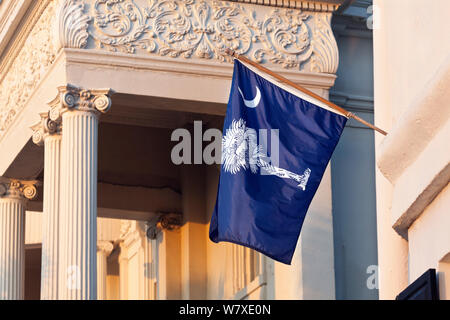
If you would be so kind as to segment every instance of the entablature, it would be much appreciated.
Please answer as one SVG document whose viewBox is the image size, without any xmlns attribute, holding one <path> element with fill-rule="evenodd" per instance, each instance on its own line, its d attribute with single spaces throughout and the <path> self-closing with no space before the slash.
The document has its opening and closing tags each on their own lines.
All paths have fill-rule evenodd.
<svg viewBox="0 0 450 320">
<path fill-rule="evenodd" d="M 0 50 L 0 147 L 12 151 L 0 164 L 0 173 L 5 171 L 18 152 L 31 137 L 32 131 L 24 133 L 23 128 L 28 128 L 39 120 L 39 112 L 46 112 L 46 103 L 58 86 L 68 84 L 87 88 L 110 87 L 122 94 L 178 99 L 182 101 L 197 101 L 226 104 L 228 86 L 232 73 L 231 58 L 222 53 L 226 47 L 268 66 L 273 70 L 326 96 L 334 81 L 339 59 L 337 45 L 330 25 L 332 12 L 342 1 L 335 0 L 307 1 L 279 1 L 253 0 L 232 1 L 198 0 L 50 0 L 32 1 L 20 0 L 13 5 L 8 1 L 2 1 L 0 14 L 6 11 L 6 5 L 11 15 L 0 15 L 0 22 L 15 31 L 0 34 Z M 200 89 L 208 85 L 209 90 L 191 90 L 184 87 L 194 85 Z M 20 20 L 16 26 L 10 22 Z M 218 114 L 215 110 L 206 113 Z M 148 83 L 154 78 L 159 80 Z"/>
</svg>

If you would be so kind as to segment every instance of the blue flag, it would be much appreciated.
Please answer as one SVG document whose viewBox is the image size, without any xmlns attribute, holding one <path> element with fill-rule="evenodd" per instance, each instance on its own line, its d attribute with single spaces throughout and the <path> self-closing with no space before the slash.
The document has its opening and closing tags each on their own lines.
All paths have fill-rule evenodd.
<svg viewBox="0 0 450 320">
<path fill-rule="evenodd" d="M 222 144 L 222 163 L 215 209 L 212 215 L 209 234 L 211 240 L 215 242 L 226 241 L 249 247 L 283 263 L 290 264 L 307 211 L 347 121 L 346 117 L 328 109 L 318 101 L 314 104 L 299 97 L 299 93 L 294 89 L 283 88 L 268 78 L 257 74 L 235 59 L 231 91 L 224 124 Z"/>
</svg>

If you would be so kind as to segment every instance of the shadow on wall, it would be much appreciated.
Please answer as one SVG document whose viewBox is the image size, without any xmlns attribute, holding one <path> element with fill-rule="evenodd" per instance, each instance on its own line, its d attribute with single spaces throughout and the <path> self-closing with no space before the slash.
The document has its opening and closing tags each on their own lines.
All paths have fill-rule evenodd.
<svg viewBox="0 0 450 320">
<path fill-rule="evenodd" d="M 39 247 L 27 248 L 25 250 L 25 285 L 24 300 L 40 300 L 41 274 L 41 260 L 42 250 L 40 246 Z M 49 270 L 43 271 L 48 274 Z"/>
</svg>

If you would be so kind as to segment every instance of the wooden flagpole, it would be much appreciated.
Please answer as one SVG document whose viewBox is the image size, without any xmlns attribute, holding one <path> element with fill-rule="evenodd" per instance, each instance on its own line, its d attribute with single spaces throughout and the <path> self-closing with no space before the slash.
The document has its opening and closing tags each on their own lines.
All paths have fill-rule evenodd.
<svg viewBox="0 0 450 320">
<path fill-rule="evenodd" d="M 343 114 L 349 118 L 352 118 L 360 122 L 370 128 L 386 136 L 387 132 L 373 125 L 354 114 L 346 110 L 327 100 L 307 89 L 268 69 L 255 62 L 252 61 L 244 56 L 238 54 L 234 51 L 230 49 L 225 49 L 225 53 L 229 55 L 262 71 L 266 73 L 280 81 L 320 101 L 328 106 L 333 109 Z"/>
</svg>

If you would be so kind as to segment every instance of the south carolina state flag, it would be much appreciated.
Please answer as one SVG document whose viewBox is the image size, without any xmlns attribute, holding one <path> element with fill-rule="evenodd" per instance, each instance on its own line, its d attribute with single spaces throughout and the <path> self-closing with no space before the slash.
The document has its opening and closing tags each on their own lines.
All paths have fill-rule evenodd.
<svg viewBox="0 0 450 320">
<path fill-rule="evenodd" d="M 231 91 L 224 125 L 222 145 L 222 163 L 215 209 L 212 215 L 209 234 L 211 240 L 215 242 L 226 241 L 249 247 L 283 263 L 290 264 L 308 208 L 319 185 L 327 165 L 338 142 L 347 120 L 345 116 L 335 112 L 322 103 L 296 90 L 283 86 L 267 76 L 258 74 L 235 59 Z"/>
</svg>

